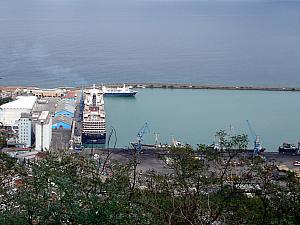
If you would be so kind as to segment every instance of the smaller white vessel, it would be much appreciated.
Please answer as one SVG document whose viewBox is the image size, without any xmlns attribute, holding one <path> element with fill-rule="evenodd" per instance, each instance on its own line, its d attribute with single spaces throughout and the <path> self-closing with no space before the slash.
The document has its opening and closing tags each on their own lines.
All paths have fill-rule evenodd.
<svg viewBox="0 0 300 225">
<path fill-rule="evenodd" d="M 136 96 L 134 95 L 138 92 L 134 90 L 132 90 L 132 87 L 128 86 L 127 87 L 124 83 L 123 86 L 124 87 L 108 88 L 106 86 L 102 86 L 102 89 L 104 96 L 112 96 L 125 97 Z"/>
</svg>

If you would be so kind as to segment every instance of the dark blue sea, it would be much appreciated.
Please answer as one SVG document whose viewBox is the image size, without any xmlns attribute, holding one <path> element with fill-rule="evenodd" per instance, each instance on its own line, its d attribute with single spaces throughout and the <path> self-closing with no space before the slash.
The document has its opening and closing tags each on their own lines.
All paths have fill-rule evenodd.
<svg viewBox="0 0 300 225">
<path fill-rule="evenodd" d="M 44 87 L 67 86 L 77 86 L 95 83 L 120 82 L 179 82 L 231 85 L 300 86 L 300 1 L 276 0 L 169 0 L 0 0 L 0 78 L 0 85 L 36 85 Z"/>
</svg>

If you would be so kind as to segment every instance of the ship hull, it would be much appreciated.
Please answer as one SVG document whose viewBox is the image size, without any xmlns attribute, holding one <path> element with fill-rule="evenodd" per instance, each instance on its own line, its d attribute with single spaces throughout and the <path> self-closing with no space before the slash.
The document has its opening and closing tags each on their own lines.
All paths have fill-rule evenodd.
<svg viewBox="0 0 300 225">
<path fill-rule="evenodd" d="M 279 153 L 296 154 L 298 153 L 298 149 L 294 148 L 287 148 L 279 147 L 278 152 L 279 150 Z"/>
<path fill-rule="evenodd" d="M 128 97 L 135 96 L 137 92 L 123 93 L 115 93 L 111 92 L 113 93 L 104 93 L 104 96 L 107 97 Z"/>
<path fill-rule="evenodd" d="M 82 144 L 86 145 L 95 144 L 105 144 L 106 140 L 106 135 L 105 133 L 99 134 L 90 134 L 82 133 Z"/>
</svg>

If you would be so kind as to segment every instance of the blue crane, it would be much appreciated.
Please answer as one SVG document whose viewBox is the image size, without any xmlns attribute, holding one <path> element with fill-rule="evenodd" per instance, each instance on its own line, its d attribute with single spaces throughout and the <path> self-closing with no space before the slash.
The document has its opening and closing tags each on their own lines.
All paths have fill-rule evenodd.
<svg viewBox="0 0 300 225">
<path fill-rule="evenodd" d="M 262 150 L 263 150 L 260 140 L 259 136 L 256 134 L 249 121 L 250 120 L 246 120 L 246 121 L 248 125 L 248 127 L 250 131 L 252 138 L 254 142 L 253 154 L 254 156 L 259 155 Z"/>
<path fill-rule="evenodd" d="M 137 142 L 135 143 L 133 143 L 133 146 L 139 153 L 142 149 L 142 144 L 143 138 L 146 133 L 150 133 L 150 131 L 148 123 L 146 122 L 139 131 L 137 135 Z"/>
</svg>

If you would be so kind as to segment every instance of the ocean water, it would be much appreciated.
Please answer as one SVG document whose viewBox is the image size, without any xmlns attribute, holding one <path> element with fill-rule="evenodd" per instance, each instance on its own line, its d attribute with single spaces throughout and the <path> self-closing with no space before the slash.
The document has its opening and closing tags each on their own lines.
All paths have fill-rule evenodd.
<svg viewBox="0 0 300 225">
<path fill-rule="evenodd" d="M 45 87 L 90 85 L 94 83 L 120 82 L 157 82 L 196 83 L 230 85 L 300 86 L 300 1 L 294 0 L 25 0 L 0 0 L 0 79 L 0 85 L 34 85 Z M 154 144 L 154 132 L 160 133 L 160 143 L 170 142 L 173 136 L 185 143 L 195 145 L 199 143 L 211 143 L 215 132 L 220 129 L 229 129 L 230 123 L 237 132 L 248 133 L 246 119 L 250 120 L 255 130 L 261 136 L 264 146 L 273 151 L 284 141 L 297 142 L 300 135 L 300 114 L 299 93 L 283 92 L 183 90 L 142 89 L 135 98 L 106 98 L 106 105 L 108 129 L 112 124 L 118 131 L 118 146 L 124 147 L 134 140 L 137 132 L 146 120 L 150 125 L 151 133 L 145 136 L 145 142 Z"/>
<path fill-rule="evenodd" d="M 197 90 L 165 89 L 139 89 L 139 93 L 133 98 L 105 97 L 105 107 L 107 118 L 107 129 L 110 130 L 112 125 L 117 131 L 117 146 L 122 147 L 129 146 L 129 142 L 136 141 L 136 135 L 145 122 L 149 122 L 150 132 L 145 133 L 144 142 L 148 144 L 155 144 L 155 133 L 159 133 L 159 143 L 171 143 L 173 137 L 184 143 L 190 144 L 194 146 L 198 144 L 211 144 L 214 140 L 215 131 L 226 130 L 229 132 L 231 126 L 231 134 L 245 134 L 249 135 L 249 148 L 253 147 L 253 139 L 245 120 L 249 120 L 256 134 L 260 136 L 263 145 L 269 151 L 277 151 L 279 145 L 285 141 L 297 144 L 300 136 L 300 106 L 299 102 L 300 96 L 300 92 L 275 92 L 253 91 L 198 90 Z"/>
<path fill-rule="evenodd" d="M 184 82 L 231 85 L 300 86 L 300 1 L 270 0 L 122 0 L 0 0 L 0 78 L 0 85 L 36 85 L 44 87 L 67 86 L 78 86 L 96 83 L 117 82 Z"/>
</svg>

